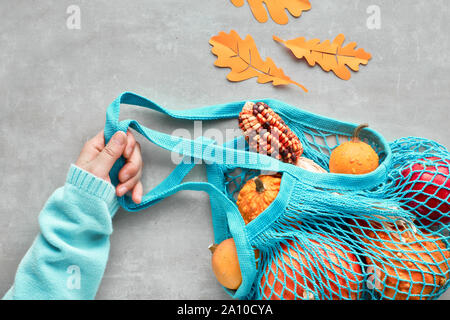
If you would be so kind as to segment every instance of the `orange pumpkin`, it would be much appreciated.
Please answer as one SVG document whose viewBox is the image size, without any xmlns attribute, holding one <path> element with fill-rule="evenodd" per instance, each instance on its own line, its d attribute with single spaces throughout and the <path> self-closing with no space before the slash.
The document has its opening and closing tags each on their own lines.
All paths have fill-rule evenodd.
<svg viewBox="0 0 450 320">
<path fill-rule="evenodd" d="M 242 277 L 239 264 L 236 246 L 233 238 L 230 238 L 223 241 L 218 245 L 213 245 L 209 247 L 212 253 L 212 268 L 215 275 L 220 284 L 229 289 L 237 289 L 240 285 L 242 281 Z"/>
<path fill-rule="evenodd" d="M 379 166 L 379 157 L 373 148 L 368 144 L 359 139 L 359 135 L 360 131 L 368 126 L 367 123 L 359 126 L 355 129 L 351 140 L 343 143 L 336 147 L 332 152 L 330 156 L 329 167 L 331 173 L 352 174 L 365 174 L 373 171 Z"/>
<path fill-rule="evenodd" d="M 250 180 L 243 186 L 238 195 L 237 204 L 239 210 L 246 224 L 253 220 L 271 204 L 277 196 L 280 190 L 281 176 L 279 175 L 262 175 Z"/>
<path fill-rule="evenodd" d="M 272 262 L 266 266 L 261 282 L 260 292 L 263 300 L 313 300 L 315 287 L 323 288 L 319 294 L 319 300 L 359 299 L 363 288 L 363 276 L 361 267 L 357 258 L 344 243 L 334 237 L 326 235 L 320 235 L 324 238 L 328 238 L 335 243 L 332 245 L 314 240 L 309 240 L 312 246 L 316 248 L 318 255 L 324 257 L 318 260 L 308 251 L 303 249 L 299 242 L 292 240 L 287 240 L 287 245 L 283 242 L 278 256 L 273 258 Z"/>
<path fill-rule="evenodd" d="M 229 238 L 221 242 L 219 245 L 215 244 L 211 245 L 209 248 L 212 253 L 212 265 L 213 271 L 216 277 L 220 284 L 229 289 L 235 290 L 239 287 L 242 281 L 242 276 L 239 263 L 236 246 L 233 238 Z M 255 249 L 255 259 L 257 260 L 259 257 L 259 251 Z M 256 267 L 258 265 L 256 262 Z"/>
<path fill-rule="evenodd" d="M 440 238 L 424 231 L 414 232 L 406 230 L 404 226 L 386 227 L 376 222 L 368 221 L 358 221 L 358 225 L 364 228 L 357 227 L 353 228 L 359 239 L 366 245 L 366 263 L 370 266 L 367 271 L 370 280 L 378 292 L 382 293 L 382 298 L 392 300 L 426 300 L 434 297 L 440 288 L 445 286 L 450 277 L 450 251 Z M 370 226 L 373 230 L 365 227 Z"/>
</svg>

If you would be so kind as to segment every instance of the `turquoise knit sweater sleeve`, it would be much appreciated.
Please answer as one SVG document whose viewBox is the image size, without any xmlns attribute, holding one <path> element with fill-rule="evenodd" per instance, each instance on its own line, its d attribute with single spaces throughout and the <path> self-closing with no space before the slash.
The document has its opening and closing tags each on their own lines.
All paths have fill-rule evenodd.
<svg viewBox="0 0 450 320">
<path fill-rule="evenodd" d="M 110 243 L 109 239 L 112 232 L 112 218 L 119 207 L 113 185 L 77 167 L 72 165 L 68 173 L 65 185 L 54 192 L 45 205 L 39 216 L 40 233 L 20 263 L 12 286 L 2 299 L 94 299 L 104 273 L 109 253 Z"/>
</svg>

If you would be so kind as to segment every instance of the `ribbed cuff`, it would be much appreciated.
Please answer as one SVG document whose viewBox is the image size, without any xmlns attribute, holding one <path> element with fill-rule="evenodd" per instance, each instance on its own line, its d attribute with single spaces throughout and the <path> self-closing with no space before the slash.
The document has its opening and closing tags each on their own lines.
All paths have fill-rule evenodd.
<svg viewBox="0 0 450 320">
<path fill-rule="evenodd" d="M 109 182 L 97 177 L 73 164 L 72 164 L 67 175 L 66 182 L 67 183 L 72 185 L 83 191 L 88 193 L 101 199 L 106 203 L 112 218 L 119 207 L 116 195 L 114 186 Z"/>
</svg>

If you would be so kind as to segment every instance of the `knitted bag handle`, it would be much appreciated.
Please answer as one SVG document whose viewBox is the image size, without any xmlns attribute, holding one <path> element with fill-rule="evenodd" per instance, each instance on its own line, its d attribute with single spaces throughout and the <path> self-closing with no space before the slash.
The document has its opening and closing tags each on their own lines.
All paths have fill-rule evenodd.
<svg viewBox="0 0 450 320">
<path fill-rule="evenodd" d="M 106 143 L 115 132 L 121 130 L 125 132 L 130 127 L 136 130 L 150 141 L 167 150 L 177 152 L 185 156 L 202 159 L 209 163 L 218 163 L 223 166 L 223 159 L 238 159 L 235 167 L 287 172 L 310 184 L 335 190 L 358 190 L 372 188 L 385 181 L 391 157 L 389 146 L 382 136 L 375 132 L 373 136 L 380 140 L 387 151 L 386 158 L 375 171 L 364 175 L 322 174 L 313 173 L 289 164 L 284 163 L 271 157 L 260 154 L 216 145 L 212 140 L 201 137 L 195 140 L 186 139 L 169 135 L 144 127 L 135 120 L 129 120 L 119 121 L 121 103 L 139 106 L 151 109 L 177 119 L 198 120 L 211 120 L 237 118 L 244 102 L 235 102 L 187 110 L 171 110 L 164 108 L 149 100 L 132 92 L 125 92 L 112 102 L 107 111 L 105 129 L 105 137 Z M 194 167 L 182 162 L 169 177 L 143 197 L 141 205 L 135 205 L 128 196 L 121 197 L 119 201 L 124 208 L 130 211 L 139 211 L 180 190 L 191 188 L 212 190 L 210 186 L 194 183 L 180 183 L 184 177 Z M 351 129 L 352 124 L 345 123 L 308 113 L 287 105 L 279 101 L 268 99 L 264 100 L 287 117 L 323 126 L 332 126 L 335 130 Z M 124 158 L 117 161 L 110 174 L 113 185 L 118 183 L 118 172 L 124 164 Z M 225 164 L 228 168 L 231 164 Z"/>
<path fill-rule="evenodd" d="M 232 166 L 255 169 L 259 169 L 286 172 L 293 166 L 268 156 L 218 145 L 213 140 L 202 137 L 192 140 L 166 134 L 145 127 L 135 120 L 124 120 L 119 122 L 120 104 L 127 104 L 139 106 L 154 110 L 178 119 L 197 120 L 213 120 L 237 117 L 242 107 L 241 103 L 228 104 L 181 111 L 168 110 L 143 97 L 130 92 L 125 92 L 112 102 L 107 111 L 105 129 L 105 139 L 107 143 L 114 133 L 120 130 L 126 132 L 130 126 L 150 141 L 167 150 L 179 153 L 185 157 L 168 177 L 157 186 L 144 195 L 140 204 L 136 205 L 129 196 L 124 196 L 118 199 L 120 203 L 127 211 L 138 211 L 148 207 L 169 196 L 181 190 L 199 190 L 216 194 L 220 193 L 226 198 L 213 184 L 206 182 L 187 182 L 181 183 L 183 179 L 194 167 L 193 158 L 201 159 L 211 164 L 224 164 L 222 159 L 237 159 L 236 163 L 231 164 Z M 116 163 L 110 173 L 111 180 L 114 185 L 118 184 L 118 173 L 125 162 L 122 157 Z"/>
</svg>

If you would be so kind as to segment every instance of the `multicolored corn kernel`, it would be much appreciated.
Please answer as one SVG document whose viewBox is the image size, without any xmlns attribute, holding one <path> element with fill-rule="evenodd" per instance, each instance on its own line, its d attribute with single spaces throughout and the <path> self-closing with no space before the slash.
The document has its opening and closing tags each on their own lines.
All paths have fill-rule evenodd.
<svg viewBox="0 0 450 320">
<path fill-rule="evenodd" d="M 246 102 L 242 110 L 239 115 L 239 125 L 243 132 L 249 145 L 251 150 L 260 153 L 269 155 L 287 163 L 295 164 L 303 152 L 303 146 L 298 138 L 288 127 L 278 114 L 277 114 L 266 104 L 262 102 L 252 103 L 254 102 Z"/>
</svg>

